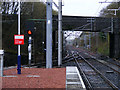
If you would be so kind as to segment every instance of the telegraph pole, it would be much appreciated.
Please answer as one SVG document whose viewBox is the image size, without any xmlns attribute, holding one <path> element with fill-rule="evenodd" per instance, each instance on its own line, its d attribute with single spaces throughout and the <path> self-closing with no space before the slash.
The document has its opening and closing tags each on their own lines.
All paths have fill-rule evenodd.
<svg viewBox="0 0 120 90">
<path fill-rule="evenodd" d="M 62 0 L 59 0 L 58 5 L 58 65 L 59 67 L 62 63 Z"/>
<path fill-rule="evenodd" d="M 18 64 L 17 71 L 18 69 L 18 74 L 21 74 L 21 60 L 20 49 L 20 45 L 18 45 Z M 18 35 L 20 35 L 20 0 L 18 0 L 19 5 L 17 6 L 19 7 L 18 12 Z"/>
<path fill-rule="evenodd" d="M 52 0 L 47 0 L 46 5 L 47 3 L 47 9 L 46 7 L 47 13 L 46 11 L 47 15 L 47 21 L 46 24 L 47 22 L 46 27 L 47 29 L 46 34 L 47 38 L 46 36 L 46 68 L 52 68 Z"/>
</svg>

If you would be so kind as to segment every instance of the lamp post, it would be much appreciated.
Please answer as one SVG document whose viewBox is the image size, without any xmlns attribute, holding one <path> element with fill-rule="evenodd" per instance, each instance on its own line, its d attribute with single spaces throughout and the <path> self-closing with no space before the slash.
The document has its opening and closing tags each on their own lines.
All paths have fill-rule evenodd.
<svg viewBox="0 0 120 90">
<path fill-rule="evenodd" d="M 18 64 L 17 68 L 18 74 L 21 74 L 21 60 L 20 49 L 20 45 L 18 45 Z M 18 35 L 20 35 L 20 0 L 18 0 L 19 5 L 18 6 L 19 10 L 18 8 Z"/>
</svg>

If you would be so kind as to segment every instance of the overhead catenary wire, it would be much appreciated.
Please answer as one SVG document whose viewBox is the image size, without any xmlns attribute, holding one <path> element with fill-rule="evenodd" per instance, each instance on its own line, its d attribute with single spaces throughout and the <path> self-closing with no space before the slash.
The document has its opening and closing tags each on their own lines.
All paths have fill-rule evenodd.
<svg viewBox="0 0 120 90">
<path fill-rule="evenodd" d="M 96 16 L 96 15 L 99 11 L 102 5 L 102 4 L 101 2 L 97 10 L 94 15 Z M 108 0 L 106 0 L 106 1 L 107 1 Z"/>
</svg>

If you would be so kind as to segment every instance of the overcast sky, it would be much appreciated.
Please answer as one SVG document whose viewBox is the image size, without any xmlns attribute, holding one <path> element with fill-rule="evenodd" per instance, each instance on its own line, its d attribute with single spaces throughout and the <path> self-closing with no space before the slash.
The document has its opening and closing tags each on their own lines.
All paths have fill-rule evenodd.
<svg viewBox="0 0 120 90">
<path fill-rule="evenodd" d="M 98 2 L 110 1 L 114 1 L 112 0 L 63 0 L 64 5 L 63 8 L 63 15 L 67 15 L 78 16 L 98 16 L 101 9 L 107 6 L 108 4 L 109 3 L 104 3 L 102 4 Z M 58 0 L 52 0 L 55 1 L 57 4 L 58 2 Z M 53 8 L 56 10 L 57 10 L 54 6 L 53 4 Z"/>
</svg>

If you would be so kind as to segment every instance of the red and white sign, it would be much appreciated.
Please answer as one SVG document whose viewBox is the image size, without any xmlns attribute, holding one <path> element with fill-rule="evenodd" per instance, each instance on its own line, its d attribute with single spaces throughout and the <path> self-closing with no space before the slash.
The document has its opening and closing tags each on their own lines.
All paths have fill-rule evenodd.
<svg viewBox="0 0 120 90">
<path fill-rule="evenodd" d="M 24 43 L 24 35 L 14 35 L 14 44 L 17 45 L 23 45 Z"/>
</svg>

